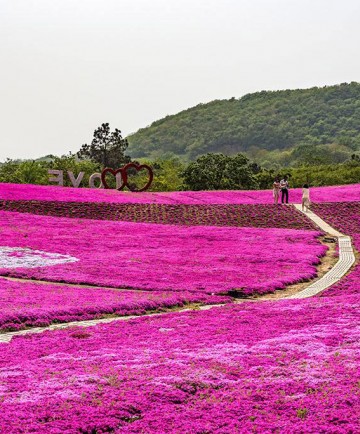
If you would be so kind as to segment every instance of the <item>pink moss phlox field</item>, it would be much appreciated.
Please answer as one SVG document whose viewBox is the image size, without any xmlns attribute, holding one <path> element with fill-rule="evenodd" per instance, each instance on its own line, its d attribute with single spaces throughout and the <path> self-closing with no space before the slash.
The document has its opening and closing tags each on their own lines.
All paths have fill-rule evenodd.
<svg viewBox="0 0 360 434">
<path fill-rule="evenodd" d="M 358 252 L 360 251 L 360 202 L 351 202 L 347 203 L 340 203 L 334 204 L 330 203 L 326 204 L 319 204 L 314 207 L 314 211 L 333 226 L 344 234 L 352 236 L 352 240 L 355 247 Z M 349 274 L 344 277 L 337 283 L 320 295 L 322 296 L 336 296 L 340 294 L 360 294 L 360 267 L 358 263 Z"/>
<path fill-rule="evenodd" d="M 140 193 L 122 192 L 115 190 L 109 190 L 52 186 L 46 186 L 23 184 L 12 184 L 0 183 L 0 199 L 11 200 L 39 200 L 81 202 L 133 203 L 185 204 L 223 204 L 230 203 L 234 204 L 269 203 L 273 203 L 272 190 L 266 190 L 234 191 L 202 191 L 196 192 L 192 191 L 155 193 L 147 192 Z M 360 184 L 355 184 L 351 185 L 322 187 L 315 187 L 311 188 L 311 198 L 313 202 L 338 202 L 359 200 L 360 194 Z M 290 189 L 290 202 L 295 203 L 301 203 L 301 188 Z"/>
<path fill-rule="evenodd" d="M 342 232 L 350 235 L 358 233 L 360 234 L 360 201 L 356 202 L 340 203 L 334 203 L 314 204 L 313 207 L 314 212 L 316 213 L 337 229 Z"/>
<path fill-rule="evenodd" d="M 27 248 L 71 256 L 79 261 L 35 268 L 0 268 L 0 273 L 4 275 L 52 281 L 89 284 L 104 286 L 153 290 L 199 291 L 220 294 L 237 289 L 246 294 L 271 292 L 277 289 L 282 289 L 285 285 L 316 277 L 316 266 L 327 249 L 317 241 L 318 232 L 284 229 L 239 228 L 229 227 L 160 225 L 155 224 L 86 220 L 41 216 L 0 211 L 0 237 L 2 246 Z"/>
<path fill-rule="evenodd" d="M 80 321 L 100 318 L 109 315 L 140 315 L 148 311 L 160 311 L 165 308 L 180 307 L 190 303 L 204 303 L 208 304 L 223 303 L 231 301 L 230 297 L 213 296 L 201 293 L 177 292 L 157 292 L 121 291 L 100 288 L 82 287 L 74 287 L 66 285 L 43 284 L 39 283 L 12 281 L 0 278 L 0 331 L 13 331 L 35 326 L 47 326 L 53 323 Z"/>
<path fill-rule="evenodd" d="M 193 433 L 230 434 L 235 433 L 354 434 L 359 432 L 360 393 L 358 374 L 360 358 L 360 306 L 358 297 L 342 296 L 335 303 L 333 298 L 254 303 L 248 303 L 200 312 L 174 313 L 85 328 L 76 328 L 14 338 L 10 344 L 0 344 L 0 385 L 1 407 L 0 432 L 16 434 L 25 432 L 70 434 L 77 433 Z"/>
<path fill-rule="evenodd" d="M 102 220 L 125 221 L 165 224 L 190 225 L 230 226 L 247 227 L 268 227 L 302 229 L 316 229 L 312 221 L 293 207 L 283 206 L 277 206 L 270 204 L 218 204 L 196 205 L 138 204 L 131 204 L 127 203 L 121 204 L 68 202 L 40 201 L 0 201 L 0 210 L 11 211 L 62 217 L 82 218 Z"/>
</svg>

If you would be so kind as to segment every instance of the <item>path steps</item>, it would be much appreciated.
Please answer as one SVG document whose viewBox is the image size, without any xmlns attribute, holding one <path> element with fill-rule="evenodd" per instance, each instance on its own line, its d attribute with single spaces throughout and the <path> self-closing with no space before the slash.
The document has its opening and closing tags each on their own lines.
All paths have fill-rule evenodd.
<svg viewBox="0 0 360 434">
<path fill-rule="evenodd" d="M 341 233 L 336 230 L 314 213 L 312 211 L 304 212 L 300 204 L 294 204 L 295 208 L 302 212 L 316 224 L 321 230 L 338 239 L 339 259 L 333 268 L 321 278 L 303 290 L 291 296 L 287 297 L 287 299 L 299 299 L 311 297 L 318 294 L 331 286 L 342 278 L 350 269 L 355 262 L 355 257 L 350 237 Z"/>
</svg>

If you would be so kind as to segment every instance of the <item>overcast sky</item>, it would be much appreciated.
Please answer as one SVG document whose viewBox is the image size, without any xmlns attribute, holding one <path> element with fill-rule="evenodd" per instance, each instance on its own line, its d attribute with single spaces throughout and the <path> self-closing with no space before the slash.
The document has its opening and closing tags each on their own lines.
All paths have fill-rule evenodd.
<svg viewBox="0 0 360 434">
<path fill-rule="evenodd" d="M 35 158 L 51 153 L 59 155 L 77 151 L 84 142 L 90 143 L 94 129 L 104 122 L 109 122 L 112 129 L 119 128 L 125 136 L 169 114 L 173 114 L 202 102 L 241 96 L 254 91 L 329 85 L 360 80 L 360 0 L 0 0 L 0 161 L 10 158 Z"/>
</svg>

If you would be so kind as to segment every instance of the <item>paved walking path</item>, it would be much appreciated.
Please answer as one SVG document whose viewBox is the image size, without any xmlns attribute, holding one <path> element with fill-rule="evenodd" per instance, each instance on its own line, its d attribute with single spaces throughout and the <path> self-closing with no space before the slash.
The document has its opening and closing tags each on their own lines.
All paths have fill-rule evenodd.
<svg viewBox="0 0 360 434">
<path fill-rule="evenodd" d="M 311 297 L 318 294 L 331 286 L 342 278 L 350 269 L 355 262 L 355 257 L 350 237 L 339 232 L 333 228 L 321 218 L 311 211 L 305 212 L 302 211 L 302 208 L 300 204 L 293 205 L 301 212 L 302 212 L 316 224 L 319 228 L 331 236 L 338 238 L 339 259 L 333 268 L 321 278 L 303 290 L 287 298 L 290 299 L 299 299 Z"/>
<path fill-rule="evenodd" d="M 290 299 L 299 299 L 311 297 L 320 293 L 341 279 L 350 269 L 355 262 L 355 257 L 350 237 L 338 232 L 313 212 L 310 211 L 303 213 L 309 218 L 323 231 L 330 235 L 338 239 L 339 254 L 339 260 L 332 269 L 321 278 L 303 290 L 291 296 L 280 298 L 277 300 Z M 57 324 L 54 324 L 47 327 L 32 328 L 25 330 L 0 334 L 0 343 L 9 343 L 14 336 L 29 334 L 41 333 L 47 331 L 63 329 L 70 327 L 80 326 L 84 327 L 116 321 L 121 321 L 139 318 L 139 316 L 124 316 L 120 317 L 115 317 Z M 206 310 L 222 306 L 223 304 L 217 305 L 208 305 L 199 307 L 199 310 Z M 162 313 L 146 314 L 140 316 L 157 316 L 162 315 L 166 312 Z M 175 312 L 185 312 L 192 309 L 184 308 Z M 302 213 L 300 204 L 293 205 Z"/>
</svg>

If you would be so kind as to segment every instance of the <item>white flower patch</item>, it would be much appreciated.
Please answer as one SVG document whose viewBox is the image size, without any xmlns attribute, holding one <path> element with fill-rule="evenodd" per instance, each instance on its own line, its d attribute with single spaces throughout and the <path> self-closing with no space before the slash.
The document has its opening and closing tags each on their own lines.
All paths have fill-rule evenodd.
<svg viewBox="0 0 360 434">
<path fill-rule="evenodd" d="M 78 261 L 79 259 L 71 256 L 37 250 L 33 250 L 28 248 L 10 247 L 0 246 L 0 268 L 33 268 L 69 263 Z"/>
</svg>

